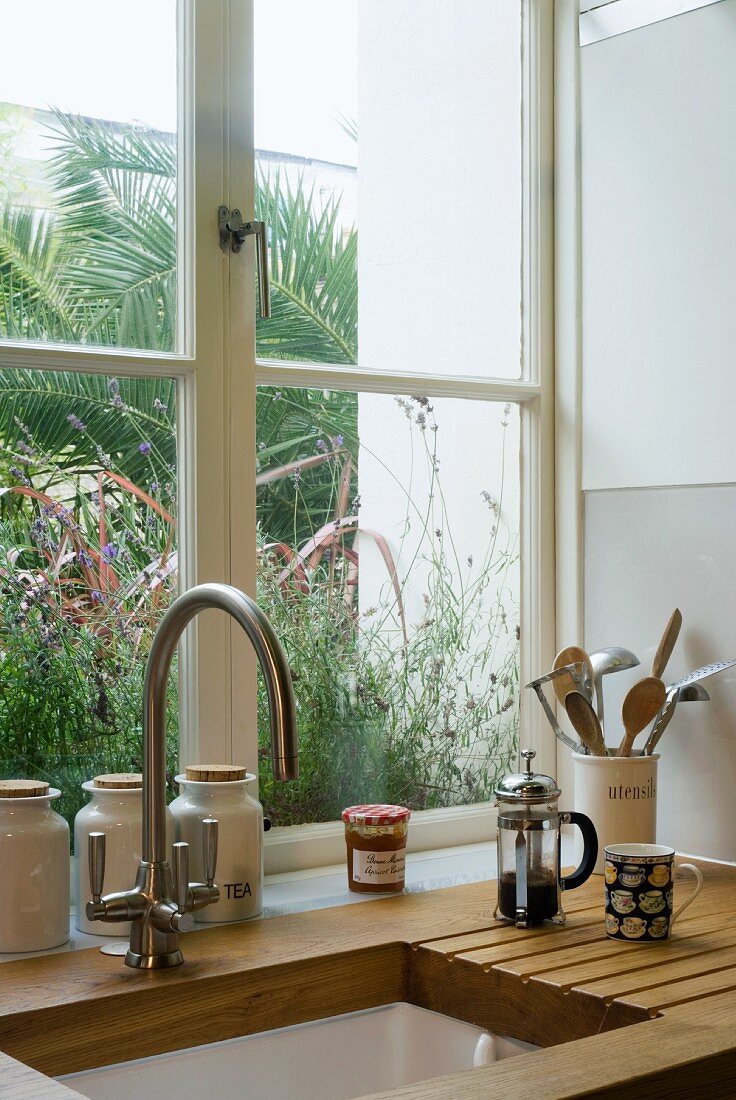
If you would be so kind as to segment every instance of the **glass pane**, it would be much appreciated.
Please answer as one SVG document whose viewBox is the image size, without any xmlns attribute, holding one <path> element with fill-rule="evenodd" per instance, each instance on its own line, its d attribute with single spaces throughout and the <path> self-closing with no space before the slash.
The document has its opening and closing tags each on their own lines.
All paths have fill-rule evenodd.
<svg viewBox="0 0 736 1100">
<path fill-rule="evenodd" d="M 142 696 L 145 661 L 155 626 L 177 589 L 175 383 L 168 379 L 114 379 L 98 375 L 0 370 L 0 585 L 3 591 L 0 618 L 0 777 L 43 778 L 64 793 L 58 805 L 70 822 L 86 798 L 79 785 L 100 772 L 141 771 Z M 175 774 L 178 740 L 176 685 L 172 676 L 168 727 L 170 774 Z"/>
<path fill-rule="evenodd" d="M 129 0 L 124 9 L 90 0 L 32 0 L 22 5 L 9 5 L 3 13 L 4 50 L 0 76 L 0 337 L 170 351 L 176 347 L 177 288 L 176 269 L 176 181 L 177 101 L 176 0 Z"/>
<path fill-rule="evenodd" d="M 257 323 L 257 352 L 264 357 L 350 363 L 369 369 L 510 378 L 521 376 L 522 147 L 521 104 L 521 0 L 433 0 L 427 3 L 405 0 L 256 0 L 256 169 L 259 212 L 270 224 L 274 317 Z M 279 43 L 279 67 L 274 70 L 272 43 Z"/>
<path fill-rule="evenodd" d="M 334 820 L 349 803 L 395 801 L 420 809 L 488 800 L 497 777 L 513 762 L 518 732 L 520 568 L 519 408 L 492 403 L 313 390 L 263 388 L 258 395 L 258 596 L 286 649 L 293 673 L 300 734 L 300 780 L 291 784 L 273 783 L 269 767 L 267 704 L 262 684 L 259 696 L 261 798 L 276 824 Z"/>
</svg>

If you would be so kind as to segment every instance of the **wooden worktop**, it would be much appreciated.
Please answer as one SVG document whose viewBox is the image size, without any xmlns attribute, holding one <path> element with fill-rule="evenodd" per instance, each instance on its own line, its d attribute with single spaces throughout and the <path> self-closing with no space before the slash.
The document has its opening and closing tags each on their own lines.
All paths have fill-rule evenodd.
<svg viewBox="0 0 736 1100">
<path fill-rule="evenodd" d="M 736 870 L 704 863 L 705 888 L 676 926 L 673 939 L 658 944 L 609 941 L 603 927 L 603 880 L 598 876 L 564 898 L 568 925 L 524 931 L 492 920 L 496 885 L 488 882 L 207 930 L 182 939 L 186 963 L 176 970 L 148 973 L 126 969 L 119 958 L 101 955 L 96 948 L 2 964 L 0 975 L 0 1075 L 0 1096 L 31 1100 L 63 1100 L 76 1094 L 31 1070 L 52 1076 L 402 1000 L 549 1048 L 481 1069 L 380 1095 L 417 1100 L 536 1097 L 558 1100 L 596 1096 L 657 1097 L 689 1097 L 705 1087 L 709 1098 L 736 1096 Z M 676 890 L 681 901 L 692 885 L 684 881 Z"/>
</svg>

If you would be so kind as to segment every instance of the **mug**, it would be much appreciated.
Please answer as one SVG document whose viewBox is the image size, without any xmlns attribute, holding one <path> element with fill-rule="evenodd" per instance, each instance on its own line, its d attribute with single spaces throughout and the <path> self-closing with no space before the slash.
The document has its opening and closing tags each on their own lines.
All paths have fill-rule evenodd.
<svg viewBox="0 0 736 1100">
<path fill-rule="evenodd" d="M 605 860 L 606 932 L 609 937 L 620 940 L 646 942 L 666 939 L 670 934 L 675 921 L 703 888 L 703 875 L 694 864 L 680 864 L 679 869 L 691 872 L 696 880 L 695 890 L 673 913 L 674 849 L 663 845 L 630 843 L 605 846 Z"/>
</svg>

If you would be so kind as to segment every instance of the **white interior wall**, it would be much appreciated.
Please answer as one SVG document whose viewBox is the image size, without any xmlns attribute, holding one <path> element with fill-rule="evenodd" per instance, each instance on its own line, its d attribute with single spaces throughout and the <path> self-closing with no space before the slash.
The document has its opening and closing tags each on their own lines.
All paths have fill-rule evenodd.
<svg viewBox="0 0 736 1100">
<path fill-rule="evenodd" d="M 710 660 L 735 656 L 734 593 L 736 582 L 736 435 L 731 424 L 736 401 L 736 310 L 733 303 L 736 264 L 736 0 L 721 2 L 584 48 L 581 53 L 583 284 L 583 486 L 585 493 L 585 643 L 588 648 L 620 643 L 639 654 L 642 668 L 606 680 L 607 712 L 616 717 L 625 688 L 648 670 L 659 636 L 675 604 L 684 612 L 684 628 L 667 675 L 668 680 Z M 736 816 L 732 812 L 736 764 L 736 676 L 725 674 L 706 682 L 712 703 L 682 705 L 663 739 L 659 791 L 659 840 L 684 850 L 721 859 L 736 859 Z"/>
</svg>

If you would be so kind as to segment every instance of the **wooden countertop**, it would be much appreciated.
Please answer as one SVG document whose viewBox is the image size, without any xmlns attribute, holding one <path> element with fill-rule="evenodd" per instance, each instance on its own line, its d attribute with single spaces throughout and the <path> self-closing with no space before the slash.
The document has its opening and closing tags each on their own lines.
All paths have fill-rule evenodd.
<svg viewBox="0 0 736 1100">
<path fill-rule="evenodd" d="M 615 942 L 604 936 L 601 877 L 564 897 L 568 925 L 524 931 L 492 921 L 496 885 L 488 882 L 202 931 L 182 939 L 186 963 L 176 970 L 150 973 L 128 970 L 119 958 L 101 955 L 96 948 L 2 964 L 0 983 L 0 1095 L 22 1100 L 62 1100 L 77 1094 L 45 1077 L 229 1038 L 403 999 L 548 1048 L 497 1065 L 427 1082 L 380 1096 L 417 1100 L 536 1097 L 547 1100 L 615 1096 L 689 1098 L 705 1087 L 709 1099 L 736 1095 L 736 869 L 701 862 L 706 887 L 679 921 L 672 940 L 655 944 Z"/>
</svg>

